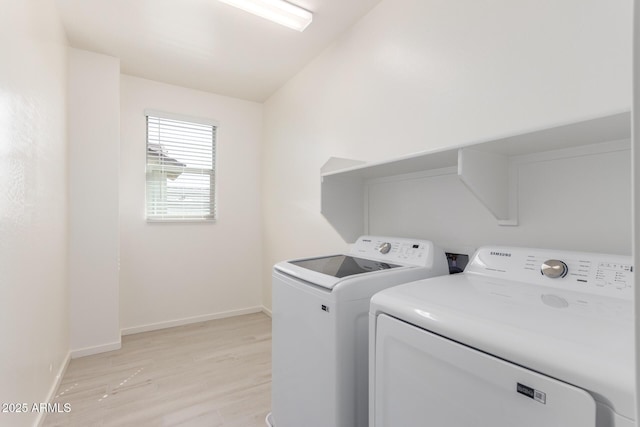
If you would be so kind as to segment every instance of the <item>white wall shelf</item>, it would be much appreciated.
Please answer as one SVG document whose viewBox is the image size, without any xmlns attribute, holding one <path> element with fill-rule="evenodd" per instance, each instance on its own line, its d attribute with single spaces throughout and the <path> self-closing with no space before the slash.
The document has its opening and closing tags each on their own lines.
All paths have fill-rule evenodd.
<svg viewBox="0 0 640 427">
<path fill-rule="evenodd" d="M 582 147 L 607 142 L 631 139 L 631 119 L 629 111 L 504 137 L 458 145 L 444 149 L 421 152 L 382 162 L 364 163 L 354 160 L 331 158 L 321 170 L 321 212 L 346 242 L 353 242 L 362 234 L 366 233 L 367 213 L 366 192 L 367 184 L 372 180 L 415 173 L 456 168 L 459 178 L 471 192 L 492 214 L 500 225 L 517 225 L 517 186 L 514 182 L 513 158 L 528 155 Z"/>
</svg>

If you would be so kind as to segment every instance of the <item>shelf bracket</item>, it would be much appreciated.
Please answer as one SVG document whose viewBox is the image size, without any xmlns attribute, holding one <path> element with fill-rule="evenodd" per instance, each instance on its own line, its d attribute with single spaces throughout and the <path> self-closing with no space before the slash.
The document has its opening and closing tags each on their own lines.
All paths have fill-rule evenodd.
<svg viewBox="0 0 640 427">
<path fill-rule="evenodd" d="M 346 242 L 353 243 L 364 231 L 364 186 L 362 177 L 345 177 L 335 171 L 340 171 L 364 164 L 365 162 L 357 160 L 335 157 L 330 157 L 321 168 L 321 213 Z"/>
<path fill-rule="evenodd" d="M 499 225 L 517 226 L 517 199 L 517 182 L 513 176 L 516 172 L 510 163 L 508 156 L 469 148 L 458 149 L 458 176 L 463 183 L 474 195 L 491 213 L 497 220 Z"/>
<path fill-rule="evenodd" d="M 358 160 L 336 157 L 330 157 L 324 164 L 321 168 L 321 175 L 327 174 L 335 171 L 344 169 L 364 164 L 366 162 Z"/>
</svg>

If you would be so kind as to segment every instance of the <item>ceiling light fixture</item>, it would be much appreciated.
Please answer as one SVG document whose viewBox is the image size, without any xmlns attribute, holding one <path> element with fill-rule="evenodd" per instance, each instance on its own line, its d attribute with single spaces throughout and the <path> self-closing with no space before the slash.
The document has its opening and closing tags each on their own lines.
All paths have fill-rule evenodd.
<svg viewBox="0 0 640 427">
<path fill-rule="evenodd" d="M 271 21 L 301 32 L 312 22 L 313 14 L 308 11 L 283 0 L 218 0 L 220 1 Z"/>
</svg>

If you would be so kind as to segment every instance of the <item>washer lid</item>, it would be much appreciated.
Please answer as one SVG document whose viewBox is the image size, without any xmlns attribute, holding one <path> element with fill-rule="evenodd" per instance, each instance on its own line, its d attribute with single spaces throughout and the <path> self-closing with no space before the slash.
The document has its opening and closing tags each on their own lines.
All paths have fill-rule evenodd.
<svg viewBox="0 0 640 427">
<path fill-rule="evenodd" d="M 611 407 L 619 414 L 634 419 L 634 361 L 633 314 L 631 301 L 627 300 L 577 292 L 466 273 L 432 278 L 390 288 L 373 296 L 371 303 L 371 315 L 383 313 L 503 359 L 588 390 L 601 402 Z"/>
<path fill-rule="evenodd" d="M 317 272 L 338 278 L 375 271 L 390 269 L 400 267 L 399 265 L 373 260 L 366 259 L 345 255 L 329 256 L 289 261 L 291 264 Z"/>
<path fill-rule="evenodd" d="M 347 255 L 332 255 L 328 256 L 293 260 L 276 264 L 275 269 L 308 282 L 324 287 L 331 290 L 341 279 L 357 275 L 403 267 L 399 265 L 387 263 L 382 261 L 360 258 Z"/>
</svg>

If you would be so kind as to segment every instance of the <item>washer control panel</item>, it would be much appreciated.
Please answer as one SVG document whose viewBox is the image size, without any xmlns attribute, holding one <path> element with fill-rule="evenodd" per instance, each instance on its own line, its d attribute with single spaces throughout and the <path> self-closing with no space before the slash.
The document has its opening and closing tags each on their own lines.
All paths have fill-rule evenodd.
<svg viewBox="0 0 640 427">
<path fill-rule="evenodd" d="M 390 263 L 394 263 L 406 265 L 429 266 L 433 264 L 434 248 L 432 241 L 416 239 L 393 238 L 374 236 L 361 236 L 353 245 L 350 251 L 350 254 L 357 257 L 386 261 Z"/>
<path fill-rule="evenodd" d="M 634 270 L 631 256 L 625 256 L 578 252 L 505 247 L 483 247 L 478 250 L 465 270 L 466 273 L 506 279 L 565 290 L 590 293 L 605 296 L 628 299 L 633 298 Z"/>
</svg>

